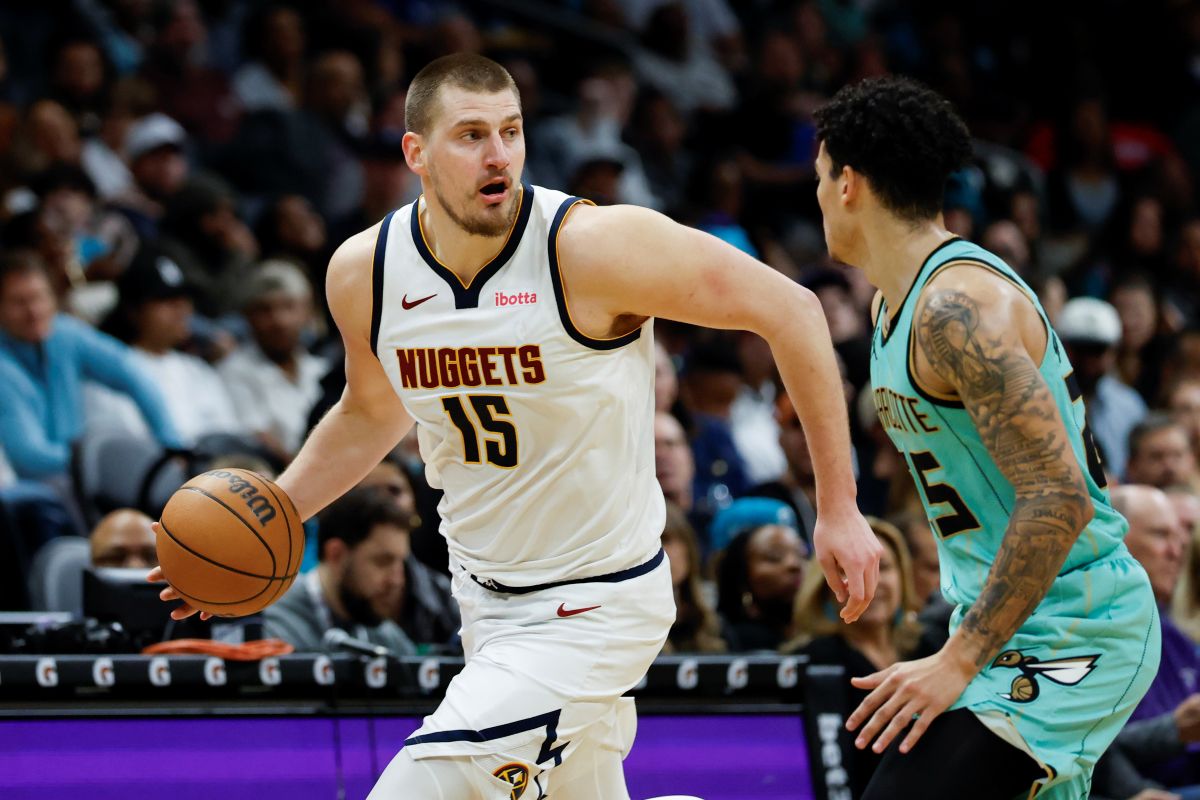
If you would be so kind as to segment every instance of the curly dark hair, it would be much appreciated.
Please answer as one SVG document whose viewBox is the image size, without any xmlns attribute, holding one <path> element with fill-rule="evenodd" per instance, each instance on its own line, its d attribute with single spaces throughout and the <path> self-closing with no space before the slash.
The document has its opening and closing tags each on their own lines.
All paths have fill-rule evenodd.
<svg viewBox="0 0 1200 800">
<path fill-rule="evenodd" d="M 942 210 L 945 183 L 949 175 L 967 162 L 971 153 L 970 136 L 966 126 L 946 99 L 924 85 L 907 78 L 891 76 L 869 79 L 844 87 L 825 105 L 816 111 L 817 137 L 825 146 L 832 163 L 832 175 L 836 177 L 846 165 L 867 177 L 876 194 L 887 208 L 902 218 L 917 221 L 933 218 Z"/>
</svg>

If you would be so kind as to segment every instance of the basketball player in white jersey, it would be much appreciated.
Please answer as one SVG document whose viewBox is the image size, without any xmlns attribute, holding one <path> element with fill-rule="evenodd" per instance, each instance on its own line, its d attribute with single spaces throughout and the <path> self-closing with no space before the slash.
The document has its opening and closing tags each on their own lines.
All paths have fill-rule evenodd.
<svg viewBox="0 0 1200 800">
<path fill-rule="evenodd" d="M 422 178 L 423 198 L 342 244 L 330 263 L 327 287 L 330 308 L 346 343 L 347 389 L 278 481 L 306 519 L 355 485 L 416 423 L 429 483 L 445 490 L 440 509 L 462 620 L 466 667 L 448 686 L 446 697 L 384 772 L 369 800 L 509 800 L 613 800 L 628 798 L 621 766 L 635 733 L 633 702 L 621 696 L 638 683 L 660 650 L 675 616 L 670 573 L 659 542 L 666 512 L 655 476 L 652 317 L 661 316 L 707 327 L 749 329 L 767 339 L 806 430 L 817 473 L 819 516 L 814 536 L 820 562 L 849 622 L 861 615 L 875 590 L 880 546 L 856 508 L 845 404 L 826 324 L 816 298 L 795 283 L 709 235 L 639 207 L 603 207 L 523 182 L 524 144 L 519 94 L 506 70 L 486 58 L 461 53 L 436 60 L 416 75 L 407 95 L 404 147 L 409 167 Z M 172 616 L 194 613 L 184 604 Z M 162 597 L 180 599 L 169 586 Z"/>
</svg>

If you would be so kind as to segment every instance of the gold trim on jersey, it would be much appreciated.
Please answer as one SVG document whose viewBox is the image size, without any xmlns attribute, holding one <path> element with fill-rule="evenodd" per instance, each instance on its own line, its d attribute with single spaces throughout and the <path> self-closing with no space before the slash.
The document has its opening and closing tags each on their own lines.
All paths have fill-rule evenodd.
<svg viewBox="0 0 1200 800">
<path fill-rule="evenodd" d="M 596 206 L 594 202 L 584 198 L 580 198 L 570 205 L 562 218 L 557 229 L 554 233 L 555 263 L 562 288 L 562 294 L 563 306 L 566 311 L 570 323 L 574 329 L 587 338 L 599 342 L 607 342 L 619 340 L 638 330 L 639 326 L 630 331 L 614 336 L 601 337 L 583 333 L 582 329 L 576 324 L 570 309 L 566 282 L 562 272 L 561 261 L 559 253 L 559 238 L 563 227 L 576 207 L 581 204 Z"/>
<path fill-rule="evenodd" d="M 420 204 L 426 200 L 423 193 L 418 199 L 417 218 L 417 226 L 426 250 L 437 263 L 452 274 L 458 281 L 464 290 L 469 290 L 476 277 L 482 272 L 482 268 L 472 276 L 471 280 L 466 282 L 452 269 L 438 258 L 437 254 L 430 245 L 424 229 L 420 211 Z M 483 262 L 485 267 L 493 262 L 503 252 L 517 227 L 521 208 L 524 201 L 524 186 L 522 185 L 516 201 L 517 214 L 515 215 L 503 242 L 496 252 Z"/>
</svg>

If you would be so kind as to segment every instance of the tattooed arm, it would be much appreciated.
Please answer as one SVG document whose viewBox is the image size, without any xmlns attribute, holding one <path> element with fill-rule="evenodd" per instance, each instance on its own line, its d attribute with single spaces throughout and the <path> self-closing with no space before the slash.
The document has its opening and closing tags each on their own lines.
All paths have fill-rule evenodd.
<svg viewBox="0 0 1200 800">
<path fill-rule="evenodd" d="M 983 443 L 1017 494 L 1002 544 L 980 596 L 965 615 L 960 629 L 947 646 L 980 670 L 987 665 L 1046 595 L 1079 533 L 1092 517 L 1093 510 L 1083 477 L 1053 397 L 1021 336 L 1021 326 L 1012 314 L 995 314 L 991 302 L 985 314 L 971 294 L 949 285 L 926 293 L 914 332 L 917 344 L 930 369 L 956 392 L 975 423 Z"/>
<path fill-rule="evenodd" d="M 980 595 L 949 642 L 935 656 L 895 665 L 852 683 L 871 692 L 846 722 L 851 731 L 866 722 L 855 742 L 860 749 L 873 740 L 878 753 L 908 727 L 900 750 L 907 753 L 937 716 L 952 704 L 972 678 L 985 667 L 1039 604 L 1051 586 L 1077 536 L 1094 514 L 1083 477 L 1052 395 L 1037 367 L 1046 345 L 1043 325 L 1030 301 L 1012 285 L 980 269 L 947 270 L 926 288 L 915 311 L 915 377 L 931 391 L 961 399 L 998 467 L 1015 488 L 1016 499 L 1002 544 Z"/>
</svg>

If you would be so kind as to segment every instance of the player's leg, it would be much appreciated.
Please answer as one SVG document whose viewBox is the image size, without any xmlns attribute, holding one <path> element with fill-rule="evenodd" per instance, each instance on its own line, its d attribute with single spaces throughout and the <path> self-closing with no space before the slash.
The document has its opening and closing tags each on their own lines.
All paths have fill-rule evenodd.
<svg viewBox="0 0 1200 800">
<path fill-rule="evenodd" d="M 904 738 L 900 736 L 886 752 L 861 800 L 908 800 L 917 796 L 928 800 L 959 800 L 968 796 L 975 800 L 1011 800 L 1017 797 L 1027 797 L 1035 781 L 1046 774 L 1032 757 L 1006 742 L 990 730 L 970 710 L 958 709 L 942 714 L 932 723 L 916 746 L 907 754 L 900 753 L 897 742 Z"/>
<path fill-rule="evenodd" d="M 632 698 L 620 698 L 614 703 L 610 712 L 599 719 L 589 727 L 561 765 L 549 771 L 547 778 L 549 792 L 555 800 L 591 800 L 595 798 L 626 800 L 630 797 L 624 780 L 623 761 L 630 750 L 636 733 L 636 712 Z"/>
<path fill-rule="evenodd" d="M 507 779 L 499 777 L 496 773 L 502 771 L 503 764 L 492 765 L 487 758 L 469 757 L 436 757 L 413 759 L 407 750 L 401 750 L 384 771 L 366 800 L 405 800 L 410 797 L 425 800 L 510 800 L 516 788 L 525 788 L 525 783 L 514 783 L 513 780 L 529 782 L 529 775 L 509 775 Z"/>
</svg>

